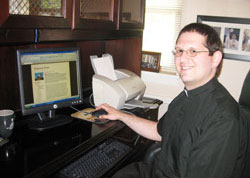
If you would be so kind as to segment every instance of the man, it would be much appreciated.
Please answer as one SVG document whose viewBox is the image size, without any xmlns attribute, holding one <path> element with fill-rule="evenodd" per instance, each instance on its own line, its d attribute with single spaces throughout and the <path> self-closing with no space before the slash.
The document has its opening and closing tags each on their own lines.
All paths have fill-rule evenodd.
<svg viewBox="0 0 250 178">
<path fill-rule="evenodd" d="M 177 39 L 176 46 L 174 51 L 176 67 L 180 77 L 185 85 L 185 89 L 169 105 L 168 110 L 158 123 L 124 113 L 116 110 L 106 104 L 101 105 L 97 109 L 103 108 L 109 113 L 100 117 L 112 120 L 120 120 L 138 133 L 145 137 L 153 140 L 162 142 L 162 148 L 160 153 L 156 157 L 153 165 L 147 165 L 143 163 L 135 163 L 117 173 L 114 177 L 137 177 L 150 178 L 154 177 L 161 178 L 239 178 L 242 170 L 246 143 L 243 133 L 241 120 L 239 116 L 239 108 L 237 103 L 224 87 L 218 81 L 216 77 L 222 62 L 222 44 L 216 31 L 208 25 L 196 23 L 192 23 L 184 27 L 181 31 Z"/>
</svg>

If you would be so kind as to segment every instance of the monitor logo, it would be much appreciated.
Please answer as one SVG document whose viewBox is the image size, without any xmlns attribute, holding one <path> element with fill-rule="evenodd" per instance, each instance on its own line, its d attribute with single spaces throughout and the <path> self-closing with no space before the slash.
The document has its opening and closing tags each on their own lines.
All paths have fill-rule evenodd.
<svg viewBox="0 0 250 178">
<path fill-rule="evenodd" d="M 54 109 L 57 109 L 58 107 L 57 103 L 56 105 L 55 103 L 53 106 Z"/>
</svg>

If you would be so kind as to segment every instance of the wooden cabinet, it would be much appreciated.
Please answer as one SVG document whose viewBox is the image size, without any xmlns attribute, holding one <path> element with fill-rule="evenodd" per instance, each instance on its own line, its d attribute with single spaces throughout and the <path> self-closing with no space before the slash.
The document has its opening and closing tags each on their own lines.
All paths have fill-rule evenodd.
<svg viewBox="0 0 250 178">
<path fill-rule="evenodd" d="M 53 3 L 49 4 L 50 0 L 38 0 L 34 1 L 30 0 L 1 0 L 0 7 L 1 8 L 0 15 L 0 28 L 9 29 L 16 28 L 20 29 L 35 28 L 71 28 L 72 20 L 72 0 L 53 0 L 57 3 Z"/>
<path fill-rule="evenodd" d="M 143 29 L 144 25 L 144 18 L 145 0 L 75 0 L 73 7 L 75 7 L 72 28 L 77 29 L 118 29 L 116 30 L 123 29 Z"/>
<path fill-rule="evenodd" d="M 30 28 L 47 29 L 54 28 L 59 29 L 64 28 L 98 30 L 139 29 L 143 29 L 144 19 L 145 0 L 35 0 L 37 1 L 29 0 L 1 0 L 0 23 L 0 28 L 19 28 L 24 29 Z"/>
<path fill-rule="evenodd" d="M 120 11 L 119 29 L 143 29 L 144 27 L 144 20 L 145 4 L 145 0 L 121 0 Z"/>
<path fill-rule="evenodd" d="M 141 56 L 144 12 L 144 0 L 0 0 L 0 6 L 0 93 L 3 93 L 0 97 L 0 108 L 9 108 L 16 110 L 20 110 L 19 97 L 18 75 L 17 72 L 16 53 L 16 49 L 35 48 L 66 47 L 78 46 L 81 50 L 81 55 L 83 75 L 83 88 L 91 88 L 93 72 L 89 56 L 94 55 L 100 56 L 105 53 L 111 54 L 114 58 L 115 68 L 122 68 L 130 70 L 140 75 L 141 67 Z"/>
</svg>

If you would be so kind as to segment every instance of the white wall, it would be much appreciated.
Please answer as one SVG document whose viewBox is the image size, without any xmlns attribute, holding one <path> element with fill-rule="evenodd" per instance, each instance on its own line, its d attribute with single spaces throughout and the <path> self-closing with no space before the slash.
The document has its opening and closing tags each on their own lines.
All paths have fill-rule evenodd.
<svg viewBox="0 0 250 178">
<path fill-rule="evenodd" d="M 182 27 L 192 22 L 196 22 L 197 16 L 198 15 L 225 16 L 229 17 L 250 18 L 250 0 L 184 0 L 184 8 L 182 18 Z M 146 72 L 142 72 L 142 78 L 145 82 L 147 86 L 146 95 L 154 97 L 161 99 L 166 103 L 168 103 L 183 89 L 183 85 L 180 80 L 177 76 L 172 76 L 165 74 L 161 74 Z M 242 85 L 245 77 L 247 73 L 250 68 L 250 62 L 240 61 L 234 60 L 224 59 L 222 70 L 219 80 L 229 91 L 236 100 L 238 101 Z M 167 107 L 166 104 L 161 107 L 159 115 L 160 117 L 165 111 Z"/>
</svg>

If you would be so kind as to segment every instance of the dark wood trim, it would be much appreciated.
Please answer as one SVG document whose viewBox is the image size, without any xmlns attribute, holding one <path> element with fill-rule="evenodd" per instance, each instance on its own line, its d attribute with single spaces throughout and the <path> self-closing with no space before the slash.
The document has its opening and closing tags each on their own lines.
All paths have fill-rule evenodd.
<svg viewBox="0 0 250 178">
<path fill-rule="evenodd" d="M 90 19 L 92 20 L 88 19 L 89 20 L 84 19 L 80 19 L 78 24 L 75 23 L 75 27 L 74 25 L 73 29 L 77 29 L 92 30 L 90 29 L 94 30 L 99 29 L 111 30 L 115 29 L 115 25 L 113 21 L 103 20 L 98 20 Z"/>
<path fill-rule="evenodd" d="M 39 30 L 33 29 L 0 29 L 0 46 L 7 45 L 16 45 L 35 44 L 51 42 L 62 42 L 85 41 L 103 40 L 135 38 L 142 37 L 144 31 L 140 30 L 102 30 L 96 31 L 84 30 L 58 29 L 37 29 Z M 37 35 L 34 34 L 37 32 Z"/>
<path fill-rule="evenodd" d="M 33 28 L 71 28 L 71 26 L 69 20 L 62 17 L 54 17 L 38 16 L 20 15 L 9 15 L 9 16 L 5 23 L 3 24 L 2 24 L 1 28 L 20 28 L 24 29 Z"/>
<path fill-rule="evenodd" d="M 73 12 L 72 14 L 73 4 L 73 0 L 64 0 L 63 6 L 64 4 L 65 8 L 64 6 L 64 13 L 63 11 L 64 15 L 64 18 L 68 20 L 66 21 L 68 21 L 71 28 L 72 24 L 72 20 Z"/>
<path fill-rule="evenodd" d="M 116 25 L 116 29 L 118 30 L 119 28 L 120 14 L 120 0 L 116 0 L 114 4 L 114 19 L 113 19 Z"/>
<path fill-rule="evenodd" d="M 122 29 L 143 29 L 144 27 L 144 25 L 140 23 L 131 23 L 125 22 L 127 23 L 120 23 L 120 24 L 119 28 Z"/>
<path fill-rule="evenodd" d="M 39 32 L 39 43 L 50 42 L 55 42 L 72 41 L 76 41 L 95 40 L 107 40 L 112 39 L 129 38 L 133 38 L 142 37 L 143 31 L 141 30 L 132 30 L 134 31 L 128 30 L 103 30 L 95 31 L 79 30 L 59 29 L 40 29 Z"/>
<path fill-rule="evenodd" d="M 77 25 L 78 23 L 79 25 L 80 17 L 79 19 L 80 13 L 80 0 L 73 0 L 72 11 L 72 29 L 75 29 Z"/>
<path fill-rule="evenodd" d="M 140 14 L 141 20 L 141 29 L 144 29 L 145 15 L 146 2 L 145 1 L 147 0 L 141 0 L 141 16 Z"/>
<path fill-rule="evenodd" d="M 1 11 L 0 9 L 0 28 L 2 23 L 3 24 L 5 22 L 9 15 L 9 9 L 4 7 L 9 7 L 9 0 L 1 0 L 0 7 Z"/>
<path fill-rule="evenodd" d="M 0 45 L 4 45 L 13 44 L 17 45 L 18 44 L 27 44 L 34 43 L 35 36 L 34 34 L 34 30 L 30 29 L 0 29 Z"/>
</svg>

